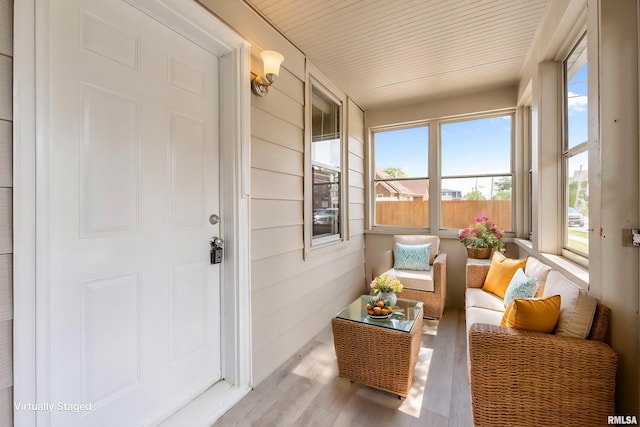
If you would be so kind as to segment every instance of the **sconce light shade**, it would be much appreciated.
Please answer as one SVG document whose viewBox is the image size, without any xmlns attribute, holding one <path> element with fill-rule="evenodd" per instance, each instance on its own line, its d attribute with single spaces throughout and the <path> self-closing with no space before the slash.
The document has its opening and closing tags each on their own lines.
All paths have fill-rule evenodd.
<svg viewBox="0 0 640 427">
<path fill-rule="evenodd" d="M 283 55 L 275 51 L 264 51 L 260 54 L 263 60 L 264 68 L 264 72 L 267 77 L 270 74 L 277 76 L 279 75 L 280 66 L 284 59 Z"/>
<path fill-rule="evenodd" d="M 280 66 L 284 59 L 283 55 L 275 51 L 262 51 L 261 56 L 263 61 L 263 65 L 265 77 L 257 75 L 252 78 L 252 91 L 259 96 L 265 96 L 268 92 L 269 87 L 276 79 L 279 74 Z"/>
</svg>

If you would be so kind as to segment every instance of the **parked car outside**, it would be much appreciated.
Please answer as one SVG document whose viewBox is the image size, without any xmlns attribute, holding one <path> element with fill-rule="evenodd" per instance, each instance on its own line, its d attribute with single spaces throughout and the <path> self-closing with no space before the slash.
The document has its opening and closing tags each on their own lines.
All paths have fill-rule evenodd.
<svg viewBox="0 0 640 427">
<path fill-rule="evenodd" d="M 312 234 L 314 238 L 319 237 L 339 234 L 340 230 L 339 212 L 338 208 L 320 208 L 314 209 L 313 220 L 313 230 Z"/>
<path fill-rule="evenodd" d="M 334 223 L 337 219 L 338 215 L 338 208 L 323 208 L 321 209 L 317 209 L 314 211 L 313 222 L 315 224 L 330 224 Z"/>
<path fill-rule="evenodd" d="M 568 209 L 568 226 L 571 227 L 583 227 L 585 224 L 585 217 L 578 211 L 574 208 L 570 207 Z"/>
</svg>

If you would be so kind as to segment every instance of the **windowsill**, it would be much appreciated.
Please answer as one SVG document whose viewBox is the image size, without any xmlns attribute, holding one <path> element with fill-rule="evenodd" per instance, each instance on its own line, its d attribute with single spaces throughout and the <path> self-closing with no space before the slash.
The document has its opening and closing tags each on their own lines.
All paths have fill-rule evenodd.
<svg viewBox="0 0 640 427">
<path fill-rule="evenodd" d="M 349 240 L 343 237 L 337 237 L 326 239 L 321 242 L 317 241 L 309 247 L 304 247 L 304 259 L 307 260 L 323 256 L 327 254 L 332 253 L 345 247 L 349 244 Z"/>
<path fill-rule="evenodd" d="M 411 227 L 391 226 L 375 227 L 368 229 L 363 230 L 365 234 L 381 234 L 385 235 L 404 234 L 431 234 L 430 229 L 426 228 Z"/>
<path fill-rule="evenodd" d="M 535 252 L 531 241 L 523 239 L 514 239 L 514 243 L 519 247 L 546 264 L 551 266 L 586 289 L 589 289 L 589 272 L 587 268 L 563 256 L 545 253 L 541 253 Z"/>
<path fill-rule="evenodd" d="M 451 228 L 448 229 L 432 230 L 428 228 L 408 227 L 380 226 L 364 230 L 364 234 L 389 235 L 407 234 L 416 235 L 434 235 L 439 237 L 444 240 L 458 240 L 458 234 L 459 230 Z M 505 237 L 502 239 L 505 243 L 514 241 L 513 232 L 505 233 Z"/>
</svg>

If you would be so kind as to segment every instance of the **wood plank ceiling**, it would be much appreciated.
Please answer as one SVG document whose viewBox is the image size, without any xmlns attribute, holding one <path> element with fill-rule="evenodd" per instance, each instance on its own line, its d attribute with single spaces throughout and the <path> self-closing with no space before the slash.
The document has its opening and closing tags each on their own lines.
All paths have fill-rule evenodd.
<svg viewBox="0 0 640 427">
<path fill-rule="evenodd" d="M 311 61 L 365 109 L 385 107 L 445 96 L 516 84 L 525 60 L 543 18 L 548 0 L 273 0 L 245 0 L 248 5 L 267 20 L 304 52 Z"/>
</svg>

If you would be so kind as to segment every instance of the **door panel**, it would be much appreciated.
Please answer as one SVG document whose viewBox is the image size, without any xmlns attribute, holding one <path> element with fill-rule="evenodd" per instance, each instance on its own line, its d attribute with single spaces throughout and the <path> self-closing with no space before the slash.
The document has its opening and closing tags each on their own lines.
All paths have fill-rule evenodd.
<svg viewBox="0 0 640 427">
<path fill-rule="evenodd" d="M 172 112 L 170 122 L 171 145 L 172 209 L 172 224 L 173 228 L 188 227 L 197 227 L 201 225 L 206 216 L 203 203 L 204 196 L 205 172 L 204 168 L 205 150 L 205 123 L 197 119 L 183 116 Z"/>
<path fill-rule="evenodd" d="M 110 90 L 81 82 L 80 92 L 81 100 L 81 145 L 80 154 L 81 184 L 80 219 L 84 236 L 100 234 L 104 236 L 115 233 L 139 233 L 140 217 L 139 213 L 140 203 L 140 137 L 140 100 L 116 93 Z"/>
<path fill-rule="evenodd" d="M 205 346 L 206 330 L 205 314 L 206 288 L 206 273 L 200 263 L 172 266 L 171 295 L 171 362 L 176 363 L 194 352 L 201 350 Z"/>
<path fill-rule="evenodd" d="M 51 366 L 51 402 L 91 404 L 91 411 L 52 411 L 52 426 L 137 426 L 153 420 L 182 404 L 220 379 L 220 284 L 221 266 L 209 264 L 209 238 L 221 232 L 207 221 L 210 213 L 219 213 L 218 140 L 218 58 L 120 0 L 50 0 L 50 124 L 48 170 L 50 174 L 50 304 L 42 314 L 49 329 Z"/>
<path fill-rule="evenodd" d="M 141 363 L 141 350 L 139 345 L 141 332 L 140 323 L 140 277 L 137 273 L 89 281 L 81 284 L 82 296 L 81 304 L 82 318 L 82 331 L 81 342 L 82 402 L 102 402 L 131 386 L 138 385 L 141 379 L 140 367 Z M 118 369 L 104 369 L 113 365 Z M 119 307 L 115 311 L 112 307 Z"/>
</svg>

